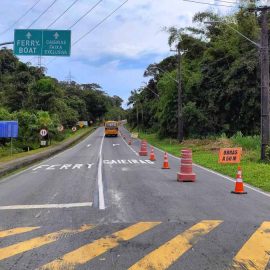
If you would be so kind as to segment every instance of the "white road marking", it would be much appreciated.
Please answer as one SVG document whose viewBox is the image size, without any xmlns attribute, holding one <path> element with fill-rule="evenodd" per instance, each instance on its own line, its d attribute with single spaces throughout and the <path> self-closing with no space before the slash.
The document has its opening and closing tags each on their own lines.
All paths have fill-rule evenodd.
<svg viewBox="0 0 270 270">
<path fill-rule="evenodd" d="M 104 210 L 105 208 L 104 189 L 103 187 L 102 174 L 102 151 L 104 139 L 105 137 L 103 136 L 100 147 L 99 155 L 98 172 L 98 185 L 99 203 L 99 208 L 100 210 Z"/>
<path fill-rule="evenodd" d="M 149 160 L 137 160 L 134 159 L 130 160 L 103 160 L 103 164 L 107 165 L 111 165 L 116 164 L 116 165 L 121 164 L 127 165 L 134 164 L 151 164 L 151 165 L 155 164 L 155 163 Z"/>
<path fill-rule="evenodd" d="M 172 157 L 180 161 L 182 159 L 179 157 L 177 157 L 167 152 L 167 155 Z M 160 149 L 156 147 L 151 145 L 151 147 L 152 147 L 161 152 L 164 153 L 165 151 Z"/>
<path fill-rule="evenodd" d="M 135 153 L 136 156 L 139 156 L 139 154 L 129 145 L 128 144 L 123 138 L 121 135 L 122 140 L 126 143 L 125 144 L 130 148 L 131 151 Z"/>
<path fill-rule="evenodd" d="M 55 167 L 57 167 L 61 166 L 61 164 L 55 164 L 57 165 L 52 165 L 49 167 L 45 169 L 47 170 L 55 170 Z"/>
<path fill-rule="evenodd" d="M 88 163 L 90 164 L 86 164 L 88 165 L 88 169 L 91 169 L 94 164 L 95 163 Z"/>
<path fill-rule="evenodd" d="M 89 144 L 88 143 L 87 148 L 91 147 L 91 144 Z"/>
<path fill-rule="evenodd" d="M 84 203 L 78 203 L 60 204 L 52 204 L 34 205 L 18 205 L 4 206 L 0 206 L 0 210 L 18 210 L 37 209 L 56 209 L 69 208 L 88 207 L 92 207 L 93 203 L 91 202 L 86 202 Z"/>
<path fill-rule="evenodd" d="M 68 170 L 73 169 L 71 170 L 77 169 L 81 169 L 86 168 L 91 169 L 94 164 L 95 163 L 90 163 L 86 164 L 62 164 L 48 165 L 46 164 L 38 166 L 32 169 L 32 171 L 36 173 L 38 169 L 39 170 L 41 169 L 48 170 L 56 170 L 54 169 L 63 170 Z"/>
<path fill-rule="evenodd" d="M 33 167 L 33 171 L 40 169 L 42 169 L 44 167 L 48 167 L 51 165 L 40 165 L 38 166 L 34 168 Z"/>
<path fill-rule="evenodd" d="M 150 160 L 145 160 L 145 162 L 152 165 L 153 164 L 154 164 L 156 163 Z"/>
<path fill-rule="evenodd" d="M 204 167 L 197 164 L 192 163 L 194 164 L 193 165 L 197 167 L 202 169 L 211 173 L 219 176 L 234 183 L 235 183 L 235 179 L 229 177 L 214 171 L 210 169 L 208 169 Z M 261 194 L 270 198 L 270 194 L 260 190 L 246 183 L 244 183 L 244 186 L 247 188 L 257 192 Z"/>
<path fill-rule="evenodd" d="M 118 146 L 120 146 L 120 144 L 113 144 L 113 147 Z"/>
<path fill-rule="evenodd" d="M 81 169 L 81 167 L 85 164 L 75 164 L 72 169 L 72 170 L 75 169 Z"/>
</svg>

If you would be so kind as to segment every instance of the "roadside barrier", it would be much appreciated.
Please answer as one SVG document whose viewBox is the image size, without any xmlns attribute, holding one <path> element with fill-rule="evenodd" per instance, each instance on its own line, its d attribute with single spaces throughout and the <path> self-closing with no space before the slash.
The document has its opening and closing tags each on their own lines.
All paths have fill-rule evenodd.
<svg viewBox="0 0 270 270">
<path fill-rule="evenodd" d="M 168 160 L 168 156 L 166 152 L 164 154 L 164 160 L 162 169 L 170 169 L 169 163 Z"/>
<path fill-rule="evenodd" d="M 150 161 L 155 161 L 156 160 L 154 152 L 154 148 L 152 147 L 151 146 L 150 159 L 149 157 Z"/>
<path fill-rule="evenodd" d="M 177 175 L 177 181 L 182 182 L 194 182 L 196 179 L 196 175 L 193 171 L 192 164 L 192 150 L 190 149 L 183 149 L 181 152 L 180 171 Z"/>
<path fill-rule="evenodd" d="M 246 194 L 248 193 L 244 191 L 244 187 L 242 177 L 242 170 L 240 166 L 238 166 L 237 177 L 236 175 L 235 190 L 233 191 L 231 191 L 231 193 L 238 194 Z"/>
<path fill-rule="evenodd" d="M 139 152 L 139 155 L 142 156 L 148 156 L 147 146 L 147 142 L 144 140 L 142 140 L 141 143 L 141 148 Z"/>
</svg>

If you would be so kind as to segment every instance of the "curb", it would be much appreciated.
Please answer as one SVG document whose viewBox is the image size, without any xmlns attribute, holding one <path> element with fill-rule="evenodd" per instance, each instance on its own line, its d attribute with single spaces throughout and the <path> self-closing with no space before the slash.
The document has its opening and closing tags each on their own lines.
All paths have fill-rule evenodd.
<svg viewBox="0 0 270 270">
<path fill-rule="evenodd" d="M 43 152 L 35 154 L 25 157 L 19 158 L 15 160 L 5 163 L 4 162 L 2 166 L 0 162 L 0 178 L 10 173 L 19 169 L 48 158 L 65 150 L 75 144 L 89 135 L 95 130 L 93 129 L 90 130 L 80 135 L 74 139 L 71 139 L 59 145 L 57 145 Z"/>
</svg>

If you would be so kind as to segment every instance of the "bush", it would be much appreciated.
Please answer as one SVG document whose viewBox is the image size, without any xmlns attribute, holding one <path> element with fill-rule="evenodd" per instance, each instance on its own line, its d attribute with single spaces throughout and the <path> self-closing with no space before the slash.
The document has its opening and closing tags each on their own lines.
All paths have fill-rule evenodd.
<svg viewBox="0 0 270 270">
<path fill-rule="evenodd" d="M 266 161 L 269 162 L 270 162 L 270 148 L 268 145 L 266 148 Z"/>
<path fill-rule="evenodd" d="M 247 150 L 256 150 L 260 149 L 261 141 L 260 137 L 259 135 L 249 136 L 243 136 L 242 132 L 238 132 L 230 138 L 232 139 L 232 140 L 235 145 L 242 147 Z"/>
</svg>

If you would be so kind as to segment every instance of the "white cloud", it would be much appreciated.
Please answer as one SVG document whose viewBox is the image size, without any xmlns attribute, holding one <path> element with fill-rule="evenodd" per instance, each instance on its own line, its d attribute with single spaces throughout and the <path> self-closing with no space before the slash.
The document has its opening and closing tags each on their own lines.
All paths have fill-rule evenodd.
<svg viewBox="0 0 270 270">
<path fill-rule="evenodd" d="M 184 27 L 191 24 L 193 16 L 196 12 L 206 10 L 208 6 L 176 0 L 129 0 L 129 2 L 103 24 L 72 48 L 72 57 L 57 60 L 48 66 L 48 74 L 55 76 L 60 79 L 64 79 L 70 70 L 79 82 L 96 82 L 101 84 L 109 93 L 121 95 L 126 99 L 130 90 L 139 86 L 142 79 L 142 74 L 147 65 L 161 59 L 170 53 L 167 41 L 168 35 L 161 30 L 165 26 L 171 26 Z M 115 8 L 121 4 L 124 0 L 104 0 L 96 9 L 72 29 L 72 36 L 73 42 L 75 41 L 104 18 Z M 5 22 L 3 19 L 0 25 L 0 33 L 9 26 L 31 6 L 37 0 L 20 1 L 22 0 L 1 0 L 1 13 L 5 14 Z M 66 14 L 52 28 L 65 29 L 72 25 L 78 18 L 97 2 L 97 0 L 81 0 Z M 59 0 L 32 28 L 44 28 L 48 25 L 74 1 L 72 0 Z M 16 27 L 23 28 L 29 25 L 52 1 L 41 0 L 31 13 L 20 22 Z M 121 59 L 129 59 L 129 61 L 134 63 L 134 68 L 125 68 L 121 67 Z M 148 55 L 152 57 L 145 65 L 138 68 L 137 62 Z M 8 41 L 13 38 L 13 34 L 11 30 L 9 32 L 0 37 L 2 41 Z M 51 61 L 48 57 L 45 62 Z M 227 9 L 223 7 L 222 12 Z M 30 59 L 24 57 L 23 60 Z"/>
</svg>

